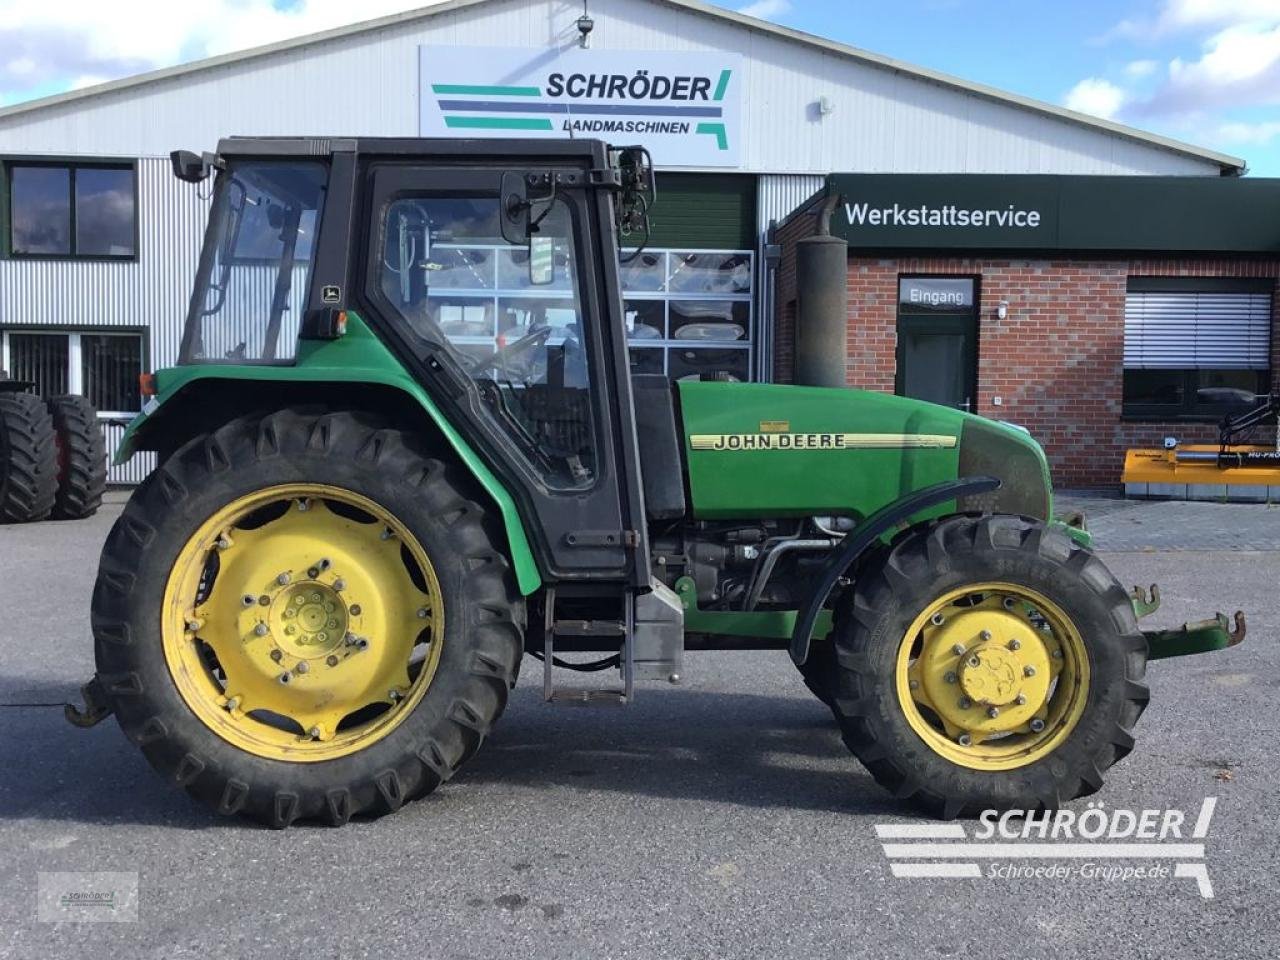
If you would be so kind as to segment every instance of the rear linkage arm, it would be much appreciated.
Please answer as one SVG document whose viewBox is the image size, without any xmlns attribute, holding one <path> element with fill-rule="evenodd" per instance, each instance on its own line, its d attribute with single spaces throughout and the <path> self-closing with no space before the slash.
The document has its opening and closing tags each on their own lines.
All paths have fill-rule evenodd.
<svg viewBox="0 0 1280 960">
<path fill-rule="evenodd" d="M 1246 633 L 1246 621 L 1242 610 L 1234 614 L 1234 630 L 1231 619 L 1219 612 L 1211 619 L 1187 623 L 1176 629 L 1142 631 L 1148 642 L 1148 659 L 1153 660 L 1215 651 L 1238 645 L 1244 640 Z M 1153 584 L 1148 594 L 1139 586 L 1135 586 L 1130 596 L 1135 615 L 1139 619 L 1147 617 L 1159 608 L 1161 600 L 1158 587 Z"/>
</svg>

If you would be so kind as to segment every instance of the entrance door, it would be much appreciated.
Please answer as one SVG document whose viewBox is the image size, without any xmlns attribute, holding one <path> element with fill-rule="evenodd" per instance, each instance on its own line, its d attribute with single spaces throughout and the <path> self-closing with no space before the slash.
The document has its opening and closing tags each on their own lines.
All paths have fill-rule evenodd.
<svg viewBox="0 0 1280 960">
<path fill-rule="evenodd" d="M 900 295 L 897 331 L 897 363 L 896 392 L 900 395 L 971 411 L 976 404 L 977 338 L 978 329 L 974 280 L 970 278 L 902 278 L 900 282 Z"/>
</svg>

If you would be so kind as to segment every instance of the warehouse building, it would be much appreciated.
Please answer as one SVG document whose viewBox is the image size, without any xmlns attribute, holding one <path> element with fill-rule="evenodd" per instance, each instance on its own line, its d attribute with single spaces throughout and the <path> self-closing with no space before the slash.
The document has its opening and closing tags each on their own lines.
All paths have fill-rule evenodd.
<svg viewBox="0 0 1280 960">
<path fill-rule="evenodd" d="M 689 0 L 586 0 L 531 0 L 452 0 L 419 10 L 0 109 L 0 366 L 51 391 L 84 391 L 112 421 L 138 409 L 137 373 L 174 362 L 208 207 L 207 189 L 174 180 L 166 157 L 176 147 L 205 151 L 226 135 L 589 136 L 649 146 L 661 175 L 650 243 L 623 271 L 634 368 L 681 377 L 714 373 L 764 381 L 797 378 L 794 246 L 830 210 L 830 227 L 847 245 L 849 298 L 843 351 L 835 356 L 844 384 L 925 396 L 1024 424 L 1044 437 L 1062 481 L 1116 484 L 1122 445 L 1182 429 L 1191 438 L 1233 393 L 1268 389 L 1277 352 L 1271 330 L 1280 240 L 1275 189 L 1244 177 L 1241 160 L 1002 92 Z M 1080 233 L 1062 214 L 1096 185 L 1105 197 L 1146 197 L 1123 214 L 1137 218 L 1104 242 Z M 494 336 L 507 297 L 494 256 L 494 275 L 460 294 L 459 314 L 481 339 Z M 1246 211 L 1245 223 L 1214 220 L 1212 244 L 1197 238 L 1203 207 L 1189 207 L 1179 230 L 1169 232 L 1167 217 L 1144 229 L 1153 205 L 1171 199 Z M 142 457 L 112 474 L 119 483 L 138 480 L 149 465 Z M 1164 186 L 1165 193 L 1129 193 L 1128 183 Z"/>
</svg>

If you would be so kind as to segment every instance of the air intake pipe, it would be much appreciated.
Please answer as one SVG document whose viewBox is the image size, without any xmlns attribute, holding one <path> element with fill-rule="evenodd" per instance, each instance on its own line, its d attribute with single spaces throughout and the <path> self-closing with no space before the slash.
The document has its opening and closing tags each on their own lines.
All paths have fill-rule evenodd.
<svg viewBox="0 0 1280 960">
<path fill-rule="evenodd" d="M 830 234 L 830 218 L 840 200 L 839 195 L 829 194 L 816 215 L 816 232 L 797 242 L 796 269 L 797 297 L 795 382 L 804 385 L 832 387 L 846 386 L 848 305 L 847 288 L 848 253 L 845 241 Z"/>
</svg>

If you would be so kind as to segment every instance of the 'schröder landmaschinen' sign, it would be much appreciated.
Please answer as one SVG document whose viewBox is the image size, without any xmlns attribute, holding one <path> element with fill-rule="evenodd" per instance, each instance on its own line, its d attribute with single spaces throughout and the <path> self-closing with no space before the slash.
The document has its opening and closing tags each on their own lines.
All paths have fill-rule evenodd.
<svg viewBox="0 0 1280 960">
<path fill-rule="evenodd" d="M 522 48 L 424 47 L 420 48 L 420 135 L 425 136 L 528 137 L 578 137 L 603 139 L 615 144 L 642 144 L 649 148 L 659 166 L 737 167 L 740 161 L 742 64 L 739 56 L 715 52 L 627 51 L 573 48 L 550 55 L 545 51 Z"/>
</svg>

